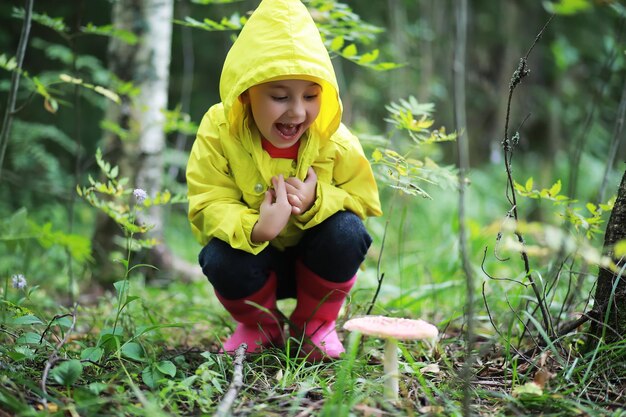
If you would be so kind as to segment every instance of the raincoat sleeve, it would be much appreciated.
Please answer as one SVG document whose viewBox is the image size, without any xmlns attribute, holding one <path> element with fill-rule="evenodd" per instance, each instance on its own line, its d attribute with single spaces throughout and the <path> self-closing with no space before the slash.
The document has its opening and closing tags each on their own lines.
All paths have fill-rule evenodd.
<svg viewBox="0 0 626 417">
<path fill-rule="evenodd" d="M 198 131 L 197 136 L 191 151 L 187 167 L 187 174 L 189 206 L 188 217 L 191 223 L 192 231 L 197 239 L 202 245 L 206 245 L 210 239 L 217 238 L 229 244 L 233 248 L 243 250 L 255 254 L 261 251 L 267 246 L 267 242 L 253 243 L 250 238 L 252 230 L 259 217 L 259 211 L 247 206 L 242 200 L 242 193 L 230 173 L 228 161 L 224 154 L 220 141 L 219 114 L 220 110 L 213 107 L 205 114 Z"/>
<path fill-rule="evenodd" d="M 342 125 L 338 133 L 334 135 L 332 140 L 337 148 L 331 158 L 332 179 L 328 181 L 323 178 L 323 174 L 318 174 L 318 180 L 316 192 L 316 199 L 312 207 L 308 211 L 297 217 L 297 225 L 304 230 L 317 225 L 339 211 L 352 211 L 362 219 L 368 216 L 380 216 L 382 213 L 379 199 L 378 188 L 369 162 L 364 153 L 360 141 Z"/>
</svg>

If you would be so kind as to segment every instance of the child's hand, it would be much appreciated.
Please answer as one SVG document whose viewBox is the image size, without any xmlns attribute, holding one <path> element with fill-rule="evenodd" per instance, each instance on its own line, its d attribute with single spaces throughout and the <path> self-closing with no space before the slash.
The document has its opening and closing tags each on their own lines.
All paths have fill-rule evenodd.
<svg viewBox="0 0 626 417">
<path fill-rule="evenodd" d="M 291 177 L 286 180 L 286 184 L 287 198 L 292 207 L 291 214 L 298 215 L 304 213 L 312 206 L 316 198 L 316 189 L 317 177 L 313 168 L 309 167 L 306 178 L 305 178 L 304 182 L 295 177 Z"/>
<path fill-rule="evenodd" d="M 279 175 L 278 177 L 273 177 L 272 182 L 274 189 L 266 192 L 264 200 L 260 207 L 260 214 L 259 219 L 252 229 L 251 239 L 254 243 L 269 241 L 275 238 L 282 230 L 286 225 L 292 212 L 292 208 L 287 197 L 287 193 L 283 176 Z"/>
</svg>

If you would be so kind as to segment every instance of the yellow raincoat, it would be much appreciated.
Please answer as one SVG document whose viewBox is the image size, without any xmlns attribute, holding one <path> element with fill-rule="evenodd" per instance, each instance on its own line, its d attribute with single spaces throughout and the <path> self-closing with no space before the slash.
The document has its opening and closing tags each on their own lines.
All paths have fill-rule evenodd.
<svg viewBox="0 0 626 417">
<path fill-rule="evenodd" d="M 270 244 L 280 249 L 297 244 L 305 230 L 317 225 L 338 211 L 349 210 L 361 217 L 381 215 L 378 191 L 370 165 L 357 138 L 341 122 L 342 109 L 334 70 L 317 28 L 306 8 L 300 0 L 263 0 L 246 24 L 228 54 L 223 67 L 220 83 L 221 103 L 212 106 L 204 116 L 191 152 L 187 168 L 189 207 L 188 215 L 195 237 L 205 246 L 211 238 L 218 238 L 228 243 L 234 248 L 257 254 Z M 239 100 L 239 96 L 250 87 L 268 81 L 288 78 L 307 79 L 322 86 L 321 110 L 315 122 L 302 137 L 297 160 L 270 157 L 262 148 L 260 135 L 246 106 Z M 302 215 L 293 215 L 281 233 L 271 242 L 253 243 L 250 238 L 252 229 L 259 217 L 259 209 L 273 176 L 280 174 L 304 180 L 310 165 L 315 170 L 318 180 L 314 205 Z"/>
</svg>

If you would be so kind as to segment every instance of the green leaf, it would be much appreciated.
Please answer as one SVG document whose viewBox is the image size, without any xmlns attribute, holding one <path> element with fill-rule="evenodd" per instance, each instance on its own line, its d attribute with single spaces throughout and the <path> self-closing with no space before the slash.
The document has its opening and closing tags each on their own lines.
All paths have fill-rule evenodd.
<svg viewBox="0 0 626 417">
<path fill-rule="evenodd" d="M 142 370 L 142 381 L 149 387 L 154 389 L 157 385 L 158 381 L 164 378 L 164 375 L 158 370 L 154 364 L 151 364 Z"/>
<path fill-rule="evenodd" d="M 42 321 L 40 319 L 33 315 L 26 315 L 19 317 L 15 317 L 10 320 L 9 320 L 8 324 L 13 325 L 25 325 L 42 324 Z"/>
<path fill-rule="evenodd" d="M 345 57 L 351 57 L 355 56 L 358 52 L 357 48 L 355 44 L 350 44 L 350 45 L 343 49 L 342 54 Z"/>
<path fill-rule="evenodd" d="M 0 68 L 3 68 L 8 71 L 12 71 L 18 66 L 14 57 L 8 58 L 5 54 L 1 54 L 0 57 Z"/>
<path fill-rule="evenodd" d="M 560 193 L 562 187 L 561 182 L 559 179 L 550 189 L 549 191 L 550 195 L 554 197 Z"/>
<path fill-rule="evenodd" d="M 531 192 L 533 189 L 533 177 L 529 177 L 525 184 L 525 189 L 527 192 Z"/>
<path fill-rule="evenodd" d="M 28 332 L 23 334 L 17 339 L 16 343 L 19 344 L 32 344 L 39 345 L 41 341 L 41 335 L 32 332 Z"/>
<path fill-rule="evenodd" d="M 88 360 L 94 362 L 98 362 L 102 357 L 104 353 L 103 349 L 99 347 L 90 347 L 83 349 L 81 352 L 81 360 Z"/>
<path fill-rule="evenodd" d="M 13 350 L 8 351 L 7 354 L 10 358 L 17 362 L 22 360 L 29 359 L 35 359 L 35 351 L 27 346 L 21 345 L 16 345 Z"/>
<path fill-rule="evenodd" d="M 596 215 L 597 213 L 597 206 L 594 204 L 590 202 L 586 204 L 587 211 L 588 210 L 591 214 Z"/>
<path fill-rule="evenodd" d="M 176 373 L 176 367 L 171 361 L 167 360 L 165 361 L 161 361 L 156 364 L 157 369 L 164 374 L 170 376 L 170 377 L 174 377 Z"/>
<path fill-rule="evenodd" d="M 44 13 L 43 14 L 37 13 L 32 13 L 32 20 L 42 25 L 47 27 L 60 33 L 69 32 L 69 27 L 65 23 L 61 17 L 51 17 Z M 20 18 L 25 18 L 25 13 L 24 9 L 13 8 L 13 16 Z"/>
<path fill-rule="evenodd" d="M 338 36 L 334 38 L 331 43 L 330 48 L 333 51 L 339 51 L 343 46 L 345 42 L 343 36 Z"/>
<path fill-rule="evenodd" d="M 526 190 L 524 186 L 516 181 L 514 181 L 514 186 L 515 190 L 519 192 L 520 194 L 524 195 L 526 194 Z"/>
<path fill-rule="evenodd" d="M 67 328 L 70 328 L 72 324 L 72 320 L 69 317 L 65 316 L 67 317 L 62 317 L 54 319 L 51 324 L 54 325 L 56 325 Z"/>
<path fill-rule="evenodd" d="M 138 41 L 137 36 L 132 32 L 125 30 L 113 27 L 112 25 L 96 26 L 91 23 L 88 23 L 87 26 L 82 28 L 82 31 L 85 33 L 106 36 L 116 38 L 130 45 L 135 45 Z"/>
<path fill-rule="evenodd" d="M 556 2 L 543 1 L 544 8 L 549 12 L 557 14 L 566 15 L 573 15 L 589 9 L 592 7 L 590 0 L 560 0 Z"/>
<path fill-rule="evenodd" d="M 116 350 L 120 347 L 123 331 L 120 327 L 117 327 L 114 332 L 112 328 L 106 328 L 101 331 L 99 339 L 97 343 L 98 347 L 102 347 L 106 352 L 111 352 Z"/>
<path fill-rule="evenodd" d="M 123 356 L 129 359 L 134 360 L 140 362 L 144 362 L 146 359 L 145 351 L 141 345 L 135 342 L 130 342 L 122 346 L 121 352 Z"/>
<path fill-rule="evenodd" d="M 104 390 L 108 388 L 108 385 L 104 383 L 98 382 L 94 382 L 88 385 L 89 392 L 90 391 L 96 395 L 100 395 Z"/>
<path fill-rule="evenodd" d="M 369 67 L 377 71 L 386 71 L 398 68 L 404 67 L 406 65 L 404 64 L 400 64 L 392 62 L 380 62 L 371 67 Z"/>
<path fill-rule="evenodd" d="M 129 283 L 129 281 L 127 280 L 121 280 L 123 281 L 118 281 L 113 284 L 118 294 L 123 294 L 128 291 Z"/>
<path fill-rule="evenodd" d="M 123 306 L 125 307 L 129 305 L 132 302 L 141 298 L 138 296 L 128 296 Z"/>
<path fill-rule="evenodd" d="M 74 360 L 65 361 L 58 365 L 53 369 L 51 373 L 54 379 L 60 384 L 66 386 L 70 386 L 74 384 L 78 379 L 81 375 L 83 371 L 83 365 L 79 360 L 73 359 Z"/>
<path fill-rule="evenodd" d="M 374 61 L 378 58 L 379 54 L 379 49 L 376 49 L 372 51 L 361 56 L 361 57 L 357 63 L 363 65 L 368 64 Z"/>
</svg>

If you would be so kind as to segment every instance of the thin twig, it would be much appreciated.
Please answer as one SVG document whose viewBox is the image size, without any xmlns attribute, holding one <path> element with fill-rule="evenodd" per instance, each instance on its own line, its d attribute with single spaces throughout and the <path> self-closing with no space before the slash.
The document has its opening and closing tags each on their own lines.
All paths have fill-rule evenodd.
<svg viewBox="0 0 626 417">
<path fill-rule="evenodd" d="M 34 0 L 25 0 L 25 8 L 24 19 L 20 36 L 16 57 L 16 66 L 13 71 L 9 93 L 2 126 L 0 133 L 0 182 L 1 182 L 3 163 L 8 143 L 16 102 L 20 78 L 22 70 L 22 66 L 26 50 L 31 24 L 32 12 Z"/>
<path fill-rule="evenodd" d="M 58 355 L 60 350 L 67 342 L 76 325 L 77 313 L 78 304 L 74 304 L 74 308 L 72 314 L 72 323 L 61 341 L 58 342 L 53 352 L 49 356 L 46 362 L 42 376 L 41 384 L 41 388 L 44 395 L 43 396 L 42 401 L 44 405 L 47 403 L 47 395 L 48 397 L 46 386 L 48 375 L 50 370 L 60 359 Z"/>
<path fill-rule="evenodd" d="M 233 378 L 228 390 L 220 402 L 214 415 L 214 417 L 226 417 L 230 415 L 232 406 L 243 384 L 243 363 L 245 358 L 245 354 L 248 346 L 244 342 L 236 349 L 233 364 L 234 367 L 233 372 Z"/>
<path fill-rule="evenodd" d="M 384 250 L 387 233 L 388 228 L 390 220 L 387 220 L 385 226 L 379 254 L 377 264 L 377 287 L 372 299 L 367 310 L 366 315 L 369 315 L 373 309 L 374 306 L 382 286 L 384 279 L 384 273 L 380 272 L 381 261 Z"/>
<path fill-rule="evenodd" d="M 54 321 L 65 317 L 72 316 L 72 313 L 68 313 L 64 314 L 58 314 L 53 317 L 49 322 L 46 328 L 42 333 L 39 342 L 39 344 L 41 344 L 46 334 L 51 328 L 53 324 Z"/>
<path fill-rule="evenodd" d="M 510 82 L 505 124 L 503 145 L 504 153 L 504 160 L 507 177 L 507 187 L 506 196 L 512 207 L 513 217 L 517 223 L 519 219 L 517 209 L 516 195 L 514 191 L 514 182 L 511 167 L 511 160 L 514 148 L 517 143 L 519 136 L 517 132 L 512 139 L 509 139 L 509 125 L 512 99 L 515 88 L 520 84 L 522 80 L 530 71 L 527 67 L 528 56 L 541 38 L 543 33 L 548 25 L 553 19 L 553 14 L 544 25 L 536 37 L 533 43 L 524 57 L 520 59 L 520 63 L 514 73 Z M 529 257 L 526 251 L 522 249 L 521 254 L 524 265 L 525 275 L 533 290 L 537 299 L 538 304 L 542 314 L 543 323 L 550 338 L 554 336 L 550 315 L 540 290 L 531 273 Z M 514 233 L 522 247 L 525 245 L 524 237 L 517 229 Z"/>
<path fill-rule="evenodd" d="M 481 269 L 483 272 L 489 279 L 497 281 L 508 281 L 513 282 L 522 286 L 526 287 L 530 284 L 526 284 L 520 281 L 510 278 L 506 278 L 496 277 L 490 274 L 485 268 L 485 264 L 488 247 L 485 247 L 481 264 Z"/>
<path fill-rule="evenodd" d="M 504 296 L 506 303 L 510 310 L 513 314 L 519 323 L 523 326 L 523 330 L 522 334 L 519 338 L 519 342 L 521 346 L 522 340 L 525 336 L 525 333 L 528 328 L 529 324 L 524 322 L 517 312 L 517 310 L 512 306 L 508 297 L 505 292 Z M 531 337 L 533 343 L 538 346 L 538 343 L 533 335 L 531 333 L 530 337 Z M 536 313 L 536 309 L 532 314 Z"/>
<path fill-rule="evenodd" d="M 500 331 L 493 320 L 493 318 L 490 311 L 485 292 L 485 286 L 486 282 L 483 282 L 482 287 L 482 294 L 483 302 L 485 306 L 489 320 L 492 326 L 496 332 L 499 336 L 501 340 L 504 340 L 508 342 L 510 347 L 515 351 L 515 353 L 528 362 L 530 360 L 521 352 L 511 344 L 510 340 L 506 339 L 504 335 Z"/>
<path fill-rule="evenodd" d="M 14 339 L 17 340 L 19 336 L 10 332 L 2 327 L 0 327 L 0 332 L 4 333 L 10 336 Z"/>
</svg>

